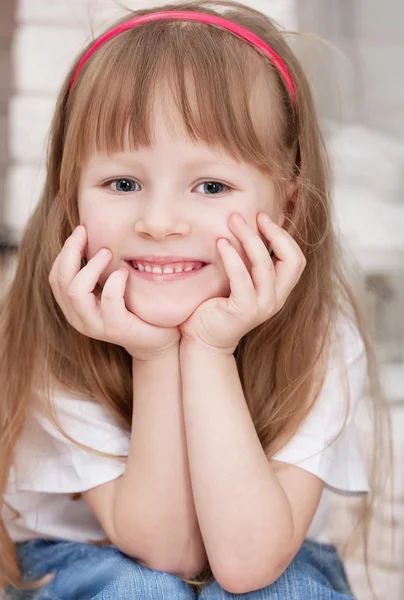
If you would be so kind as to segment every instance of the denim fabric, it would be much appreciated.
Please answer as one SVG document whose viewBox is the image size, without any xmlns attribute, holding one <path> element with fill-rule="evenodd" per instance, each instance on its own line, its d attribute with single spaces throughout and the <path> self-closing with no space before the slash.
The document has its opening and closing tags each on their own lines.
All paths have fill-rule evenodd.
<svg viewBox="0 0 404 600">
<path fill-rule="evenodd" d="M 38 540 L 17 545 L 21 567 L 26 581 L 35 580 L 51 572 L 56 572 L 53 580 L 41 589 L 32 591 L 8 590 L 7 598 L 11 600 L 194 600 L 199 597 L 199 600 L 352 600 L 352 595 L 349 588 L 343 566 L 333 546 L 306 541 L 291 564 L 281 577 L 269 587 L 253 592 L 242 594 L 231 594 L 225 591 L 214 581 L 207 585 L 201 592 L 197 592 L 174 575 L 148 569 L 139 565 L 111 546 L 102 548 L 86 544 L 63 541 L 49 541 Z"/>
</svg>

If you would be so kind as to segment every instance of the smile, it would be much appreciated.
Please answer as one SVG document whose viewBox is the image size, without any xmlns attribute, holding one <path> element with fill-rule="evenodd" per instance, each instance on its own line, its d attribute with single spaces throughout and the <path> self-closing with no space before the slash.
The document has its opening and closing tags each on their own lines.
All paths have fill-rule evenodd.
<svg viewBox="0 0 404 600">
<path fill-rule="evenodd" d="M 159 281 L 170 281 L 183 279 L 194 275 L 202 271 L 208 264 L 198 261 L 187 262 L 189 261 L 167 263 L 165 264 L 158 264 L 147 261 L 136 261 L 130 260 L 126 263 L 131 267 L 131 272 L 144 279 Z"/>
</svg>

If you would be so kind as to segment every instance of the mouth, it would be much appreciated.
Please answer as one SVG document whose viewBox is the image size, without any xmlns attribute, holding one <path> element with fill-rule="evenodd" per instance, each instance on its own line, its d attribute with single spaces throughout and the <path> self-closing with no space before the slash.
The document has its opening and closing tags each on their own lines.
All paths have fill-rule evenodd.
<svg viewBox="0 0 404 600">
<path fill-rule="evenodd" d="M 209 263 L 198 260 L 175 260 L 168 257 L 166 258 L 150 260 L 140 259 L 130 259 L 125 262 L 129 265 L 131 271 L 137 276 L 145 279 L 157 281 L 170 281 L 179 280 L 193 276 L 201 272 Z"/>
</svg>

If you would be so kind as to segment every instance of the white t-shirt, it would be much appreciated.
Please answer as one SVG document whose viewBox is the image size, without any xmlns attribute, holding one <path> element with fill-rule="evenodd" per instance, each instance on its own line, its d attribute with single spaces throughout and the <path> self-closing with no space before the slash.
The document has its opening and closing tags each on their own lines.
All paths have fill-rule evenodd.
<svg viewBox="0 0 404 600">
<path fill-rule="evenodd" d="M 51 422 L 38 412 L 32 412 L 17 446 L 5 502 L 18 512 L 18 518 L 6 507 L 4 516 L 10 534 L 15 543 L 36 538 L 51 539 L 58 538 L 76 541 L 99 541 L 105 538 L 104 532 L 84 500 L 71 498 L 73 494 L 80 493 L 117 478 L 125 472 L 125 461 L 98 455 L 81 448 L 67 439 Z M 363 397 L 366 378 L 366 360 L 363 343 L 356 328 L 346 320 L 339 320 L 337 335 L 343 337 L 343 367 L 341 357 L 331 353 L 327 376 L 319 397 L 307 418 L 289 443 L 272 458 L 304 468 L 326 482 L 321 501 L 307 537 L 322 541 L 327 513 L 327 495 L 332 491 L 347 493 L 364 493 L 368 491 L 368 482 L 354 418 L 359 402 Z M 122 427 L 110 412 L 93 399 L 58 391 L 53 397 L 55 410 L 62 428 L 75 440 L 99 451 L 117 456 L 128 456 L 131 431 Z M 346 383 L 349 388 L 349 411 L 346 390 Z M 344 379 L 344 366 L 348 377 Z"/>
</svg>

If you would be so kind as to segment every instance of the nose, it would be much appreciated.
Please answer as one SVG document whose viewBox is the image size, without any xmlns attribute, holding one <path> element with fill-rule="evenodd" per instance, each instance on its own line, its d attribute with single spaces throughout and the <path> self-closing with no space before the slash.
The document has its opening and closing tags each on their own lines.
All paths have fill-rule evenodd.
<svg viewBox="0 0 404 600">
<path fill-rule="evenodd" d="M 175 212 L 171 203 L 165 201 L 161 201 L 150 198 L 141 211 L 135 223 L 134 230 L 140 236 L 146 238 L 151 238 L 155 240 L 160 241 L 168 237 L 175 236 L 186 236 L 190 231 L 190 224 L 182 217 Z"/>
</svg>

